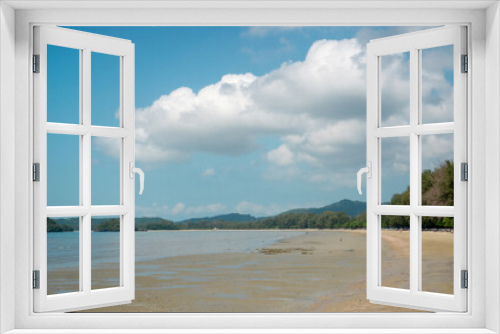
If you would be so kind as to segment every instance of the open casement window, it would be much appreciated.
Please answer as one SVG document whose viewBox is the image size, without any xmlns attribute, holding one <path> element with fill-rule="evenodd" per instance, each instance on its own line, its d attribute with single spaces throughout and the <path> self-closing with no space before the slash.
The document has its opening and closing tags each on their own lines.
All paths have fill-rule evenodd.
<svg viewBox="0 0 500 334">
<path fill-rule="evenodd" d="M 467 247 L 467 182 L 462 173 L 466 172 L 467 154 L 467 100 L 466 27 L 453 26 L 433 29 L 370 41 L 367 47 L 367 160 L 368 164 L 367 191 L 367 297 L 371 302 L 423 310 L 464 312 L 466 308 L 467 291 L 462 281 L 467 269 L 466 251 Z M 453 282 L 453 289 L 444 293 L 438 289 L 427 289 L 424 275 L 432 275 L 442 269 L 436 266 L 429 268 L 422 265 L 426 258 L 423 240 L 431 233 L 426 231 L 426 222 L 430 219 L 447 223 L 449 228 L 446 233 L 452 233 L 452 241 L 450 278 Z M 448 145 L 451 155 L 448 159 L 449 180 L 454 191 L 448 204 L 432 203 L 423 194 L 423 173 L 427 169 L 426 160 L 432 151 L 438 151 Z M 405 284 L 385 284 L 384 279 L 384 233 L 408 233 L 407 244 L 402 247 L 408 249 L 408 266 L 390 274 L 396 277 L 406 275 Z M 408 162 L 406 172 L 409 177 L 409 205 L 391 205 L 382 199 L 382 191 L 392 177 L 389 166 L 399 164 L 398 155 L 389 147 L 399 145 Z M 437 95 L 444 91 L 432 85 L 433 75 L 439 75 L 437 68 L 446 60 L 449 64 L 445 82 L 451 87 L 448 101 L 434 102 L 444 98 Z M 406 65 L 406 80 L 401 79 L 392 86 L 386 83 L 396 67 L 395 62 L 401 67 Z M 396 216 L 407 223 L 408 231 L 390 231 L 390 219 L 394 220 Z M 444 103 L 448 103 L 449 116 L 440 118 L 439 111 Z M 401 117 L 385 117 L 384 112 L 390 112 L 391 103 Z M 438 52 L 441 48 L 449 49 L 449 58 Z M 425 56 L 434 52 L 434 57 Z M 398 99 L 404 103 L 393 103 Z"/>
<path fill-rule="evenodd" d="M 34 312 L 42 312 L 79 310 L 131 302 L 134 298 L 134 173 L 134 45 L 130 41 L 60 28 L 40 26 L 34 28 L 34 55 L 33 59 L 34 101 L 34 269 L 33 274 Z M 93 90 L 91 86 L 91 73 L 99 80 L 99 72 L 92 71 L 93 61 L 97 61 L 100 56 L 116 59 L 116 107 L 111 112 L 114 126 L 96 126 L 91 118 L 97 111 L 92 112 L 91 103 Z M 95 140 L 114 142 L 111 146 L 116 152 L 116 201 L 107 205 L 94 205 L 91 188 L 96 183 L 92 181 L 93 145 Z M 58 257 L 56 263 L 49 258 L 53 252 L 64 251 L 67 246 L 62 239 L 57 241 L 50 240 L 48 228 L 49 219 L 54 225 L 69 217 L 76 223 L 76 232 L 65 234 L 77 239 L 78 246 L 68 256 L 76 257 L 77 268 L 66 269 L 60 277 L 47 275 L 51 265 L 63 265 L 64 256 Z M 110 284 L 96 284 L 93 269 L 100 259 L 92 257 L 92 247 L 109 247 L 109 253 L 114 252 L 117 258 L 116 265 L 116 280 Z M 62 111 L 60 121 L 49 118 L 53 106 L 48 99 L 48 87 L 56 80 L 58 85 L 66 83 L 66 76 L 75 80 L 75 94 L 70 96 L 53 88 L 49 95 L 68 100 L 75 108 Z M 48 183 L 61 181 L 56 180 L 59 176 L 63 178 L 66 172 L 75 173 L 75 182 L 62 185 L 57 189 L 75 193 L 74 203 L 58 205 L 48 200 Z M 115 224 L 114 245 L 94 244 L 99 241 L 91 226 L 93 218 L 113 217 Z M 57 165 L 69 160 L 74 156 L 74 168 L 65 168 Z M 61 158 L 58 163 L 47 163 L 51 154 L 58 154 Z M 54 55 L 55 49 L 68 55 L 67 59 L 63 57 L 49 58 Z M 74 73 L 64 68 L 66 62 L 74 61 Z M 59 175 L 50 172 L 59 167 Z M 54 79 L 54 73 L 58 73 L 60 77 Z M 73 121 L 67 116 L 75 114 Z M 50 286 L 57 286 L 51 292 Z M 48 175 L 52 178 L 47 182 Z"/>
</svg>

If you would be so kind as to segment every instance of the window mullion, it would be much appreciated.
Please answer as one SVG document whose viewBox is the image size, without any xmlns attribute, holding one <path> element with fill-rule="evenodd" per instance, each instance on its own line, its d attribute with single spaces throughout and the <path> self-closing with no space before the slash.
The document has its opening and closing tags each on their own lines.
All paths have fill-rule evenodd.
<svg viewBox="0 0 500 334">
<path fill-rule="evenodd" d="M 413 207 L 419 204 L 419 176 L 420 170 L 418 162 L 419 160 L 419 136 L 414 131 L 419 122 L 419 50 L 413 47 L 410 51 L 410 124 L 411 131 L 410 136 L 410 208 L 412 209 L 410 215 L 410 290 L 412 294 L 418 291 L 420 277 L 419 262 L 421 250 L 420 247 L 419 217 L 413 211 Z"/>
<path fill-rule="evenodd" d="M 448 217 L 455 217 L 455 212 L 454 207 L 450 206 L 419 206 L 393 205 L 377 205 L 372 207 L 372 212 L 379 215 L 409 216 L 412 213 L 418 216 L 425 216 Z"/>
<path fill-rule="evenodd" d="M 109 216 L 122 215 L 126 214 L 130 212 L 130 207 L 127 207 L 123 205 L 100 205 L 96 206 L 91 206 L 90 209 L 90 213 L 95 216 Z"/>
<path fill-rule="evenodd" d="M 87 127 L 91 127 L 91 51 L 88 49 L 84 49 L 81 56 L 83 56 L 80 76 L 81 84 L 80 96 L 82 103 L 81 117 L 83 125 Z M 82 257 L 81 266 L 81 270 L 83 282 L 83 291 L 89 293 L 91 292 L 91 215 L 89 210 L 83 218 L 83 222 L 80 247 L 80 253 Z M 91 204 L 91 134 L 89 132 L 81 137 L 82 143 L 80 165 L 82 172 L 80 179 L 82 192 L 82 202 L 83 206 L 90 208 Z"/>
</svg>

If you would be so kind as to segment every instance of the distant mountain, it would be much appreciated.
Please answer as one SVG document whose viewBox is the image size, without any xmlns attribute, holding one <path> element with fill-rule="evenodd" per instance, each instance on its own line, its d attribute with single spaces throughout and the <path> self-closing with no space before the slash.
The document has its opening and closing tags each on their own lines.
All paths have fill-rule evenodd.
<svg viewBox="0 0 500 334">
<path fill-rule="evenodd" d="M 350 217 L 354 217 L 366 211 L 366 202 L 348 200 L 347 198 L 338 202 L 319 208 L 302 208 L 294 209 L 281 213 L 275 216 L 287 213 L 311 213 L 320 214 L 325 211 L 340 212 L 346 212 Z M 263 217 L 257 218 L 248 214 L 231 213 L 208 217 L 187 219 L 176 223 L 191 223 L 203 221 L 208 222 L 220 221 L 231 222 L 250 222 L 266 218 L 270 218 L 273 216 L 267 217 Z"/>
<path fill-rule="evenodd" d="M 47 218 L 47 232 L 73 232 L 74 229 L 70 226 L 66 224 L 59 224 L 54 220 L 50 218 Z"/>
<path fill-rule="evenodd" d="M 345 199 L 338 202 L 319 208 L 301 208 L 293 209 L 280 214 L 291 213 L 311 213 L 320 214 L 325 211 L 340 212 L 346 212 L 350 217 L 354 217 L 366 211 L 366 202 L 354 201 Z M 243 223 L 256 221 L 266 218 L 266 217 L 257 218 L 249 214 L 230 213 L 226 214 L 218 215 L 212 217 L 192 218 L 176 222 L 177 223 L 194 223 L 202 221 L 209 222 L 230 222 Z M 158 217 L 142 217 L 135 219 L 135 227 L 139 229 L 146 229 L 148 224 L 167 224 L 172 221 Z M 75 230 L 79 230 L 79 218 L 56 218 L 53 220 L 60 224 L 64 224 L 70 226 Z M 91 218 L 91 229 L 94 230 L 100 224 L 110 219 L 111 218 Z"/>
<path fill-rule="evenodd" d="M 230 213 L 228 214 L 224 214 L 210 217 L 198 218 L 193 218 L 177 222 L 178 223 L 185 223 L 203 221 L 208 221 L 206 222 L 215 221 L 238 222 L 249 222 L 257 220 L 257 218 L 253 216 L 248 214 Z"/>
<path fill-rule="evenodd" d="M 283 213 L 311 213 L 320 214 L 326 211 L 339 212 L 343 212 L 347 213 L 350 217 L 354 217 L 361 213 L 366 211 L 366 202 L 347 200 L 349 199 L 345 199 L 340 201 L 323 207 L 317 208 L 306 208 L 292 209 Z"/>
<path fill-rule="evenodd" d="M 154 223 L 159 223 L 167 221 L 167 220 L 157 217 L 141 217 L 135 219 L 135 224 L 137 228 L 144 228 L 147 224 Z M 64 224 L 72 227 L 75 231 L 79 231 L 79 218 L 54 218 L 53 220 L 59 224 Z M 91 230 L 95 230 L 96 227 L 102 223 L 110 219 L 111 218 L 91 218 Z"/>
<path fill-rule="evenodd" d="M 93 230 L 96 232 L 120 232 L 120 219 L 114 218 L 105 221 L 96 226 Z"/>
<path fill-rule="evenodd" d="M 139 229 L 143 229 L 149 224 L 156 224 L 160 223 L 171 222 L 172 221 L 168 220 L 158 217 L 141 217 L 135 219 L 135 227 Z"/>
<path fill-rule="evenodd" d="M 64 224 L 70 226 L 76 231 L 78 231 L 80 226 L 79 225 L 79 218 L 74 217 L 76 218 L 54 218 L 53 220 L 57 222 L 59 224 Z M 92 218 L 91 221 L 91 228 L 93 231 L 95 227 L 101 223 L 107 220 L 109 220 L 109 218 Z"/>
</svg>

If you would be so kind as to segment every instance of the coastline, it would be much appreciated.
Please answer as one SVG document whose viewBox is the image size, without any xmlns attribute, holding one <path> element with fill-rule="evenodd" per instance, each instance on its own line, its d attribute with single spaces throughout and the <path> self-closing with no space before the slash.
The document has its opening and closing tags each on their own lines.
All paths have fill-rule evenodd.
<svg viewBox="0 0 500 334">
<path fill-rule="evenodd" d="M 199 232 L 221 232 L 219 231 L 228 232 L 245 232 L 249 231 L 262 232 L 307 232 L 330 231 L 338 231 L 342 232 L 351 231 L 361 231 L 366 232 L 366 229 L 320 229 L 309 229 L 195 229 L 173 230 L 141 230 L 135 232 L 194 232 L 192 231 Z"/>
<path fill-rule="evenodd" d="M 90 310 L 88 312 L 278 312 L 416 312 L 408 309 L 372 304 L 366 298 L 366 230 L 305 230 L 310 233 L 283 239 L 276 243 L 253 252 L 178 256 L 136 263 L 136 299 L 130 304 Z M 406 274 L 400 272 L 405 265 L 406 257 L 404 249 L 408 239 L 409 231 L 384 231 L 383 258 L 389 258 L 388 264 L 383 264 L 383 283 L 392 286 L 404 284 Z M 450 238 L 450 232 L 423 232 L 426 236 L 423 241 L 441 242 Z M 432 286 L 449 289 L 448 275 L 434 275 Z M 113 268 L 103 266 L 93 271 L 97 277 L 105 279 L 111 275 Z M 441 248 L 424 245 L 424 255 L 433 256 L 443 253 Z M 423 272 L 433 272 L 439 257 L 430 262 L 423 262 Z M 64 270 L 59 273 L 64 277 Z M 440 267 L 447 267 L 441 263 Z"/>
</svg>

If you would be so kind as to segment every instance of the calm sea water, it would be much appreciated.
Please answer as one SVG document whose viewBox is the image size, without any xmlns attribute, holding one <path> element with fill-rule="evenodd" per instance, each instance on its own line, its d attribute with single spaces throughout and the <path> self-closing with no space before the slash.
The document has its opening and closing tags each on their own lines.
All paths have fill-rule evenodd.
<svg viewBox="0 0 500 334">
<path fill-rule="evenodd" d="M 295 231 L 170 231 L 135 232 L 136 262 L 176 256 L 239 252 L 254 252 L 259 248 L 265 247 L 286 238 L 300 235 L 306 233 Z M 47 234 L 48 248 L 48 270 L 67 268 L 78 268 L 79 260 L 79 232 L 56 232 Z M 119 263 L 119 232 L 92 232 L 91 236 L 92 246 L 92 266 L 108 263 Z"/>
</svg>

